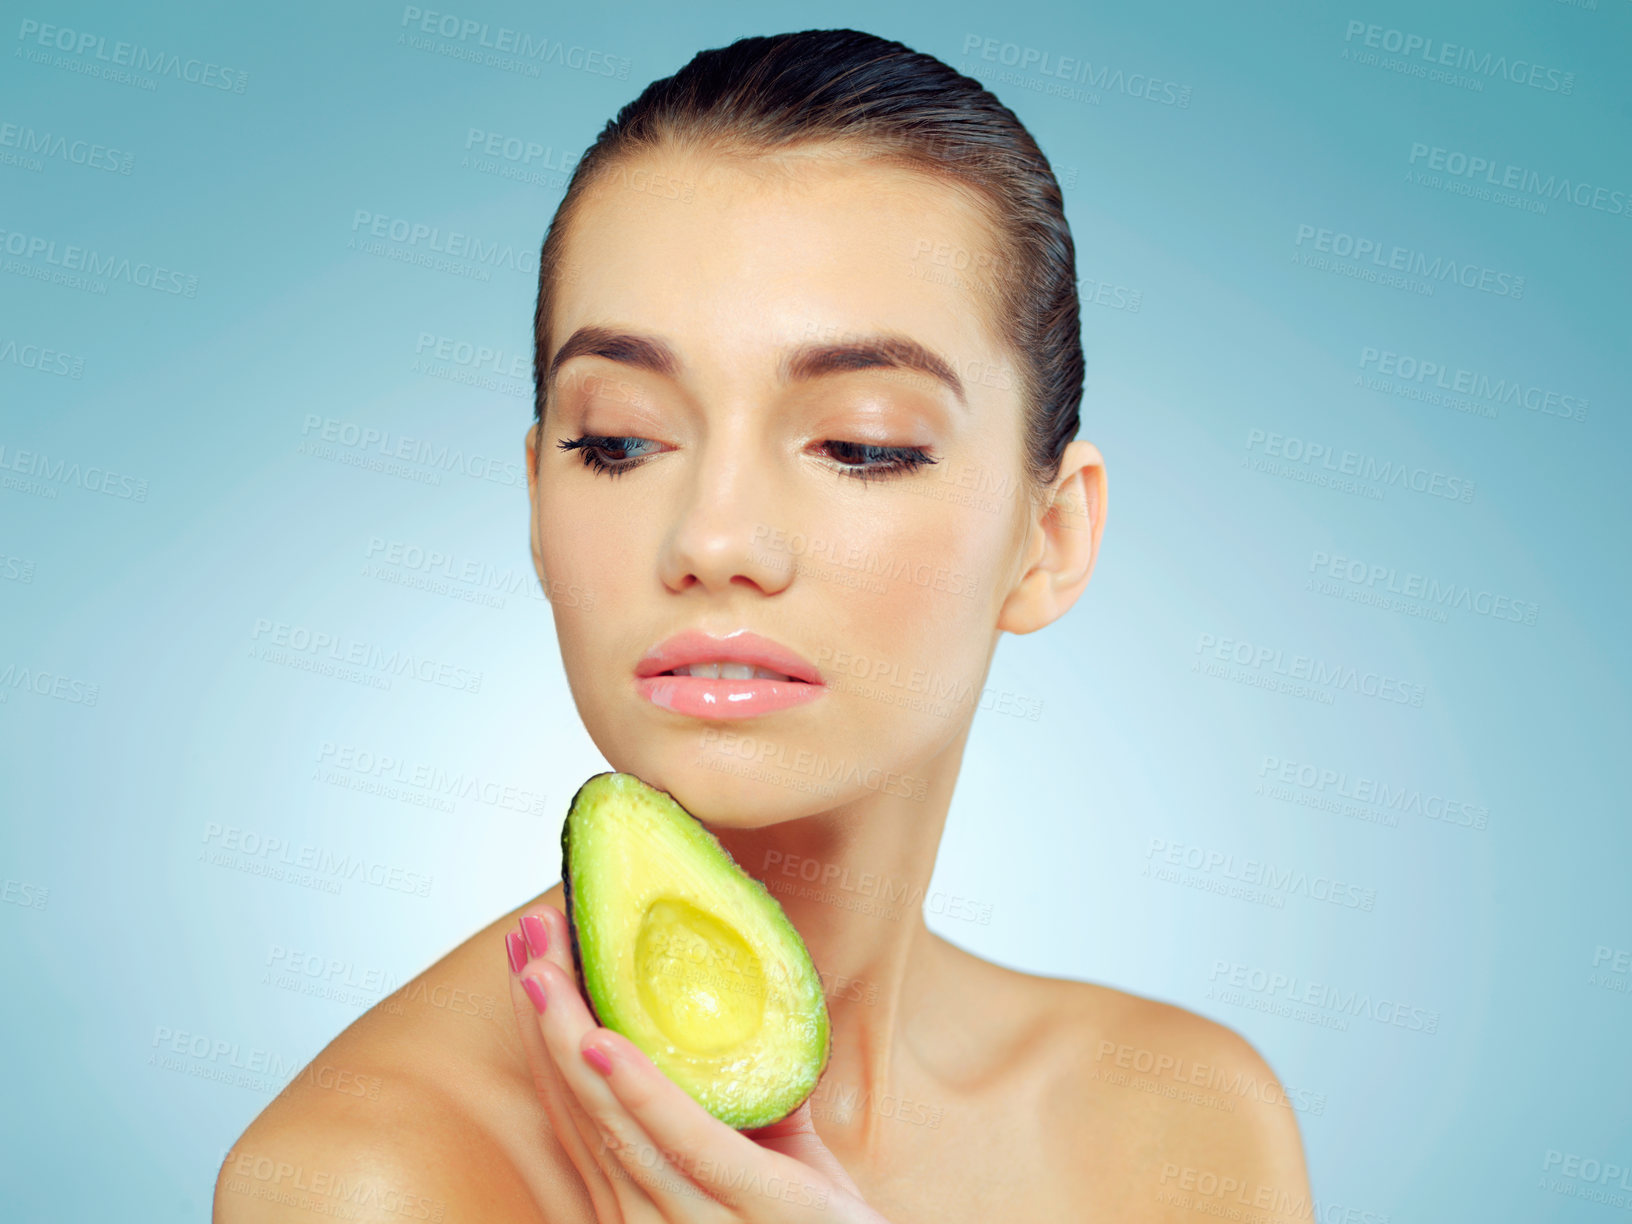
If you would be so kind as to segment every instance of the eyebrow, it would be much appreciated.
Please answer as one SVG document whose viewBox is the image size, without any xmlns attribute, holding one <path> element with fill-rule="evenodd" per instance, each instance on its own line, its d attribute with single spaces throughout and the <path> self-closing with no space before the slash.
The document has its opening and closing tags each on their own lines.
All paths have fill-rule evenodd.
<svg viewBox="0 0 1632 1224">
<path fill-rule="evenodd" d="M 870 368 L 908 369 L 931 376 L 948 387 L 962 405 L 968 406 L 964 385 L 949 362 L 929 348 L 905 336 L 890 332 L 856 337 L 837 343 L 808 343 L 787 351 L 778 365 L 778 381 L 784 384 L 814 379 L 830 374 Z M 599 326 L 579 327 L 561 346 L 551 359 L 546 378 L 552 385 L 559 368 L 571 358 L 588 355 L 597 356 L 674 379 L 678 377 L 682 365 L 672 348 L 660 338 Z"/>
</svg>

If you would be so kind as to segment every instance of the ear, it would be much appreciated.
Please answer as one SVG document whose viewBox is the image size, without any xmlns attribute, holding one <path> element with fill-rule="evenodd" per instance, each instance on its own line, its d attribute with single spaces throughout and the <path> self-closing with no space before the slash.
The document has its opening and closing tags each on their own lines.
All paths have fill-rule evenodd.
<svg viewBox="0 0 1632 1224">
<path fill-rule="evenodd" d="M 536 572 L 544 591 L 548 592 L 549 588 L 543 567 L 540 544 L 538 510 L 537 445 L 540 425 L 536 422 L 526 431 L 524 463 L 528 481 L 530 550 Z"/>
<path fill-rule="evenodd" d="M 1027 634 L 1054 622 L 1073 605 L 1089 581 L 1098 554 L 1108 503 L 1103 457 L 1093 444 L 1076 439 L 1066 446 L 1057 477 L 1032 506 L 1026 569 L 1001 608 L 996 628 L 1015 634 Z"/>
</svg>

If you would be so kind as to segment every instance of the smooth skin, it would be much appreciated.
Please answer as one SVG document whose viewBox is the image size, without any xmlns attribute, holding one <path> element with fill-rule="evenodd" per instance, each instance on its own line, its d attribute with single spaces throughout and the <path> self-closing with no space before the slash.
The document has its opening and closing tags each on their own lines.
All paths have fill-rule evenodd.
<svg viewBox="0 0 1632 1224">
<path fill-rule="evenodd" d="M 741 1134 L 710 1118 L 627 1041 L 595 1025 L 574 985 L 559 884 L 480 932 L 344 1031 L 312 1064 L 348 1072 L 367 1094 L 303 1072 L 249 1127 L 223 1165 L 216 1192 L 217 1221 L 306 1220 L 343 1198 L 353 1218 L 507 1222 L 794 1221 L 918 1224 L 1005 1220 L 1185 1220 L 1212 1205 L 1306 1219 L 1310 1193 L 1296 1119 L 1265 1061 L 1235 1032 L 1190 1012 L 1094 984 L 1028 975 L 981 960 L 927 930 L 921 908 L 974 713 L 1000 633 L 1030 633 L 1059 619 L 1083 592 L 1096 562 L 1108 504 L 1102 457 L 1091 443 L 1073 440 L 1051 485 L 1033 490 L 1023 476 L 1019 372 L 993 326 L 990 286 L 973 273 L 995 248 L 976 200 L 958 188 L 832 145 L 754 159 L 700 151 L 655 151 L 589 196 L 571 231 L 550 327 L 552 352 L 582 326 L 656 340 L 673 360 L 665 370 L 631 360 L 630 344 L 572 357 L 557 370 L 544 425 L 527 430 L 531 546 L 579 716 L 608 763 L 666 790 L 701 815 L 745 870 L 765 880 L 808 946 L 830 994 L 832 1060 L 812 1099 L 777 1127 Z M 632 669 L 648 648 L 683 628 L 722 636 L 744 627 L 801 653 L 829 682 L 820 699 L 748 721 L 706 722 L 656 707 L 636 692 Z M 795 351 L 880 334 L 906 338 L 941 356 L 959 377 L 963 396 L 931 374 L 882 364 L 785 379 Z M 597 455 L 633 466 L 609 476 L 558 444 L 588 435 L 640 440 Z M 936 462 L 892 473 L 855 445 L 922 448 Z"/>
</svg>

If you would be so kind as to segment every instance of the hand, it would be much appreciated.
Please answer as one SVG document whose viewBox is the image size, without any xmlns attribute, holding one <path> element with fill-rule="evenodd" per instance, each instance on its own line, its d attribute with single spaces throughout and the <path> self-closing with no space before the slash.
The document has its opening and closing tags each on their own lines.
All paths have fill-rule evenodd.
<svg viewBox="0 0 1632 1224">
<path fill-rule="evenodd" d="M 635 1044 L 596 1023 L 578 989 L 564 913 L 547 903 L 530 910 L 507 938 L 513 1001 L 534 1084 L 556 1137 L 587 1187 L 598 1224 L 732 1224 L 789 1224 L 820 1221 L 830 1224 L 888 1224 L 862 1200 L 859 1190 L 814 1131 L 807 1102 L 782 1121 L 756 1131 L 739 1132 L 716 1119 L 661 1072 Z"/>
</svg>

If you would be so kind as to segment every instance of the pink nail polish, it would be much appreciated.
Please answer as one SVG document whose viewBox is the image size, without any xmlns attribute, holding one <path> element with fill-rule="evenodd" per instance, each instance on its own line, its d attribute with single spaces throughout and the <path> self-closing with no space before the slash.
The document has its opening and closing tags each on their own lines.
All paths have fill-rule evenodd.
<svg viewBox="0 0 1632 1224">
<path fill-rule="evenodd" d="M 523 977 L 522 982 L 523 987 L 538 1013 L 542 1014 L 546 1010 L 547 1001 L 541 982 L 532 977 Z"/>
<path fill-rule="evenodd" d="M 582 1054 L 585 1061 L 598 1072 L 604 1076 L 611 1076 L 613 1066 L 609 1056 L 597 1046 L 587 1046 L 582 1048 Z"/>
<path fill-rule="evenodd" d="M 528 959 L 524 942 L 519 932 L 511 932 L 506 935 L 506 944 L 509 961 L 512 972 L 519 973 L 524 967 Z"/>
<path fill-rule="evenodd" d="M 537 915 L 525 915 L 519 922 L 528 947 L 533 957 L 542 957 L 548 950 L 549 943 L 547 929 L 541 917 Z"/>
</svg>

